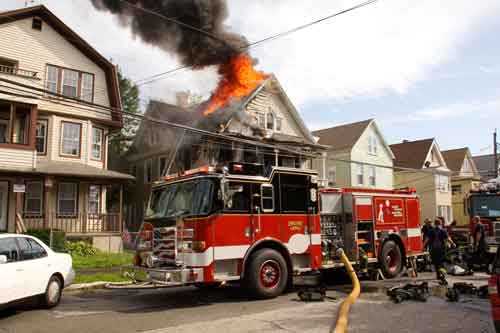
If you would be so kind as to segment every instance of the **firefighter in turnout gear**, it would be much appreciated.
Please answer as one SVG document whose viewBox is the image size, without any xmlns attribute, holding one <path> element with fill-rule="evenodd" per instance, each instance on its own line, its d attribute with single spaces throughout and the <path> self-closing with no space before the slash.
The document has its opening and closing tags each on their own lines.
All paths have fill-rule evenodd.
<svg viewBox="0 0 500 333">
<path fill-rule="evenodd" d="M 447 242 L 450 246 L 454 247 L 455 245 L 451 238 L 446 231 L 442 226 L 442 220 L 437 218 L 435 221 L 435 226 L 428 232 L 428 236 L 426 242 L 424 243 L 424 247 L 428 247 L 430 252 L 432 263 L 435 269 L 437 279 L 441 281 L 442 284 L 446 284 L 445 270 L 443 265 L 445 257 L 446 252 L 446 248 Z"/>
</svg>

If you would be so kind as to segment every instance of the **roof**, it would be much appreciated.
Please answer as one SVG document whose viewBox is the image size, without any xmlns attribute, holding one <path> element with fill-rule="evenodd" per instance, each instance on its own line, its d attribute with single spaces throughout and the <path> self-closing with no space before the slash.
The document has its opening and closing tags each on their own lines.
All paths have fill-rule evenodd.
<svg viewBox="0 0 500 333">
<path fill-rule="evenodd" d="M 462 168 L 465 159 L 468 153 L 469 149 L 466 147 L 462 148 L 452 150 L 442 151 L 442 154 L 446 162 L 446 164 L 451 171 L 456 172 L 460 172 Z"/>
<path fill-rule="evenodd" d="M 108 59 L 103 56 L 68 26 L 56 16 L 45 6 L 40 5 L 9 11 L 0 12 L 0 24 L 3 24 L 36 16 L 41 18 L 47 23 L 70 43 L 104 70 L 106 76 L 106 80 L 111 106 L 117 108 L 121 108 L 121 100 L 120 96 L 117 72 L 116 66 L 111 63 Z M 121 117 L 116 111 L 113 115 L 117 121 L 121 121 Z"/>
<path fill-rule="evenodd" d="M 495 164 L 494 155 L 492 154 L 487 155 L 474 156 L 473 158 L 474 162 L 479 173 L 485 180 L 496 177 L 495 176 Z"/>
<path fill-rule="evenodd" d="M 424 166 L 426 159 L 434 141 L 434 137 L 429 139 L 426 139 L 414 141 L 406 141 L 402 143 L 390 145 L 390 147 L 394 154 L 395 155 L 394 166 L 407 168 L 420 169 Z"/>
<path fill-rule="evenodd" d="M 91 166 L 80 163 L 53 161 L 38 161 L 36 168 L 30 168 L 0 169 L 0 172 L 19 173 L 26 173 L 36 175 L 46 175 L 61 176 L 79 178 L 87 178 L 93 180 L 111 180 L 132 181 L 136 178 L 130 175 L 114 171 Z"/>
<path fill-rule="evenodd" d="M 353 147 L 359 139 L 366 129 L 373 121 L 373 119 L 369 119 L 362 121 L 328 128 L 315 131 L 312 134 L 315 136 L 319 137 L 318 143 L 324 145 L 330 146 L 334 150 L 340 150 L 349 149 Z"/>
</svg>

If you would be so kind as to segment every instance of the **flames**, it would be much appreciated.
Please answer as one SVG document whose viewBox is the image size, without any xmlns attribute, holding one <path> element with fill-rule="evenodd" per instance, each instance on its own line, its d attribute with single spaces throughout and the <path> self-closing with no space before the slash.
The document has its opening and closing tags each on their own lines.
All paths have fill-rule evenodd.
<svg viewBox="0 0 500 333">
<path fill-rule="evenodd" d="M 240 54 L 231 58 L 229 62 L 220 66 L 219 71 L 222 77 L 215 91 L 211 97 L 208 106 L 203 113 L 206 116 L 227 105 L 232 99 L 236 99 L 244 97 L 251 93 L 268 75 L 254 69 L 252 59 L 246 54 Z"/>
</svg>

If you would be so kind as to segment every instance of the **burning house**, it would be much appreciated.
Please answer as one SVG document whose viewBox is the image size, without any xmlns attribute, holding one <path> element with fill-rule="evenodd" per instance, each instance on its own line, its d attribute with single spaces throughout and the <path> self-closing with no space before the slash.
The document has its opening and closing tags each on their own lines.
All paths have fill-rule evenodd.
<svg viewBox="0 0 500 333">
<path fill-rule="evenodd" d="M 197 167 L 204 164 L 219 165 L 234 161 L 261 163 L 269 170 L 272 166 L 311 167 L 311 160 L 324 148 L 317 144 L 275 76 L 266 74 L 254 69 L 255 62 L 247 52 L 248 42 L 244 36 L 228 31 L 223 23 L 228 14 L 226 0 L 179 0 L 157 1 L 136 0 L 130 3 L 117 0 L 90 0 L 97 9 L 107 11 L 117 16 L 121 24 L 131 29 L 133 34 L 144 42 L 175 55 L 184 66 L 197 69 L 215 66 L 219 74 L 218 85 L 208 100 L 197 105 L 173 105 L 152 101 L 149 106 L 134 142 L 126 157 L 131 173 L 137 176 L 138 183 L 133 202 L 129 207 L 129 221 L 141 221 L 143 208 L 150 184 L 162 175 Z M 206 132 L 196 133 L 168 126 L 168 122 L 186 125 Z"/>
</svg>

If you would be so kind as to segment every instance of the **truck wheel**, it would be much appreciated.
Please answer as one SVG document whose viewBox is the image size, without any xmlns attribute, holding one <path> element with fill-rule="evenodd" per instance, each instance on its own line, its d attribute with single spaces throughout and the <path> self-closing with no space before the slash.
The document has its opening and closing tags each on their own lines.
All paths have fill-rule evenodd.
<svg viewBox="0 0 500 333">
<path fill-rule="evenodd" d="M 288 279 L 288 270 L 287 265 L 282 255 L 276 251 L 271 249 L 261 249 L 251 255 L 245 276 L 245 284 L 246 286 L 252 294 L 259 298 L 273 298 L 283 293 L 287 285 Z"/>
<path fill-rule="evenodd" d="M 46 288 L 46 292 L 42 296 L 41 302 L 43 307 L 47 308 L 51 308 L 57 306 L 61 300 L 62 290 L 62 282 L 57 276 L 53 275 L 50 279 Z"/>
<path fill-rule="evenodd" d="M 397 243 L 391 240 L 384 242 L 381 252 L 380 263 L 383 273 L 386 278 L 393 278 L 397 276 L 402 271 L 403 265 L 403 261 L 401 249 Z"/>
</svg>

